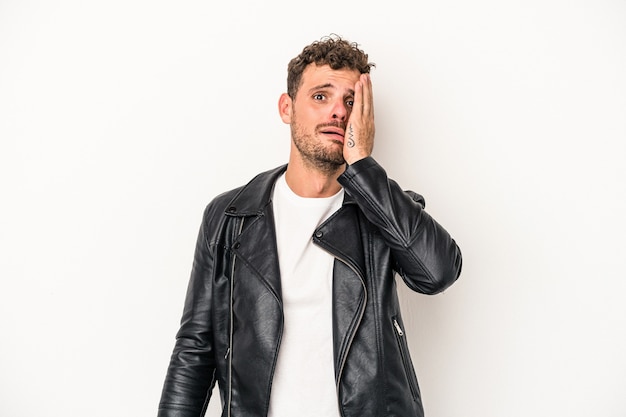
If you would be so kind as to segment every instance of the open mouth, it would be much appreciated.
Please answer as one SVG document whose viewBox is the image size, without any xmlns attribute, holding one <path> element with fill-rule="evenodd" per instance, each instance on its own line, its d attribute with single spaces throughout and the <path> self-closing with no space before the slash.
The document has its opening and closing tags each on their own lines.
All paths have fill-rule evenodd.
<svg viewBox="0 0 626 417">
<path fill-rule="evenodd" d="M 344 139 L 344 135 L 345 133 L 344 129 L 337 127 L 324 127 L 320 129 L 320 133 L 321 133 L 329 138 L 329 139 L 343 143 Z"/>
</svg>

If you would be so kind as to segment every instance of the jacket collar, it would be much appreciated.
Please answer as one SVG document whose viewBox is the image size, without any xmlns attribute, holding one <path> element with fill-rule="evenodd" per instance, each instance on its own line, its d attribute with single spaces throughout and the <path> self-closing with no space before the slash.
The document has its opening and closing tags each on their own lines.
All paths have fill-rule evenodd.
<svg viewBox="0 0 626 417">
<path fill-rule="evenodd" d="M 227 215 L 236 216 L 254 216 L 261 215 L 266 206 L 271 202 L 272 191 L 276 180 L 287 170 L 287 164 L 285 164 L 257 175 L 239 191 L 226 207 L 225 211 Z M 344 192 L 344 198 L 343 205 L 355 203 L 354 199 Z"/>
<path fill-rule="evenodd" d="M 286 170 L 287 166 L 286 164 L 271 170 L 258 174 L 240 190 L 226 207 L 226 214 L 234 216 L 253 216 L 262 214 L 263 210 L 271 201 L 271 197 L 274 184 L 278 178 Z"/>
</svg>

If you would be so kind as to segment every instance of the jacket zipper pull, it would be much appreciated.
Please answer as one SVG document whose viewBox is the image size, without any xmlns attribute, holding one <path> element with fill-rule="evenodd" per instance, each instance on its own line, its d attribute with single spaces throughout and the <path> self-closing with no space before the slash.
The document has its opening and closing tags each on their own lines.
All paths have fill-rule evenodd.
<svg viewBox="0 0 626 417">
<path fill-rule="evenodd" d="M 227 359 L 230 353 L 230 346 L 227 350 L 225 356 L 224 354 L 224 359 Z"/>
<path fill-rule="evenodd" d="M 398 335 L 402 337 L 404 334 L 399 324 L 395 318 L 393 321 L 393 323 L 395 328 L 398 334 Z"/>
</svg>

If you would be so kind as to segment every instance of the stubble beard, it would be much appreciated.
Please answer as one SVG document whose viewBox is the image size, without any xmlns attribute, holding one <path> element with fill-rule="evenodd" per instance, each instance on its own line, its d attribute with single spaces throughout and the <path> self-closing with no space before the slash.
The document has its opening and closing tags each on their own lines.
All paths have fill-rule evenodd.
<svg viewBox="0 0 626 417">
<path fill-rule="evenodd" d="M 335 173 L 345 165 L 345 160 L 343 156 L 343 148 L 339 143 L 336 145 L 330 144 L 325 144 L 319 139 L 315 133 L 309 133 L 294 120 L 291 125 L 291 131 L 292 139 L 301 156 L 303 161 L 306 165 L 327 175 L 331 175 Z"/>
</svg>

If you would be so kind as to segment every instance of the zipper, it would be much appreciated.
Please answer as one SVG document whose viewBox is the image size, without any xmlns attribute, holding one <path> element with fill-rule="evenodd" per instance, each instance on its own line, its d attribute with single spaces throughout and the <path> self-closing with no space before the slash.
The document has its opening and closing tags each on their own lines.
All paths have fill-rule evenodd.
<svg viewBox="0 0 626 417">
<path fill-rule="evenodd" d="M 343 357 L 342 357 L 340 365 L 336 383 L 337 401 L 339 402 L 340 396 L 339 389 L 345 363 L 347 359 L 347 353 L 350 349 L 356 334 L 356 330 L 359 326 L 362 320 L 367 302 L 367 289 L 363 278 L 355 268 L 347 261 L 343 258 L 339 257 L 327 250 L 334 257 L 343 263 L 347 266 L 358 276 L 362 286 L 364 290 L 364 299 L 360 313 L 355 328 L 351 335 Z M 337 405 L 342 416 L 344 416 L 343 408 L 342 408 L 340 403 Z"/>
<path fill-rule="evenodd" d="M 392 317 L 393 326 L 395 330 L 397 343 L 400 351 L 402 364 L 404 368 L 409 387 L 414 400 L 417 400 L 418 396 L 419 389 L 416 384 L 413 377 L 413 372 L 410 363 L 409 355 L 406 346 L 406 340 L 404 340 L 404 332 L 398 321 L 396 317 Z"/>
<path fill-rule="evenodd" d="M 230 316 L 229 342 L 229 346 L 224 358 L 228 357 L 228 365 L 229 369 L 228 376 L 228 393 L 227 416 L 231 417 L 232 389 L 232 352 L 233 340 L 234 324 L 233 326 L 234 316 L 233 307 L 234 303 L 233 298 L 236 254 L 233 254 L 232 266 L 231 269 L 230 292 L 230 298 L 229 302 Z M 244 223 L 244 218 L 242 218 L 240 226 L 236 238 L 240 235 L 242 231 Z"/>
<path fill-rule="evenodd" d="M 398 335 L 401 337 L 405 335 L 404 334 L 399 324 L 395 318 L 393 319 L 393 323 Z"/>
</svg>

